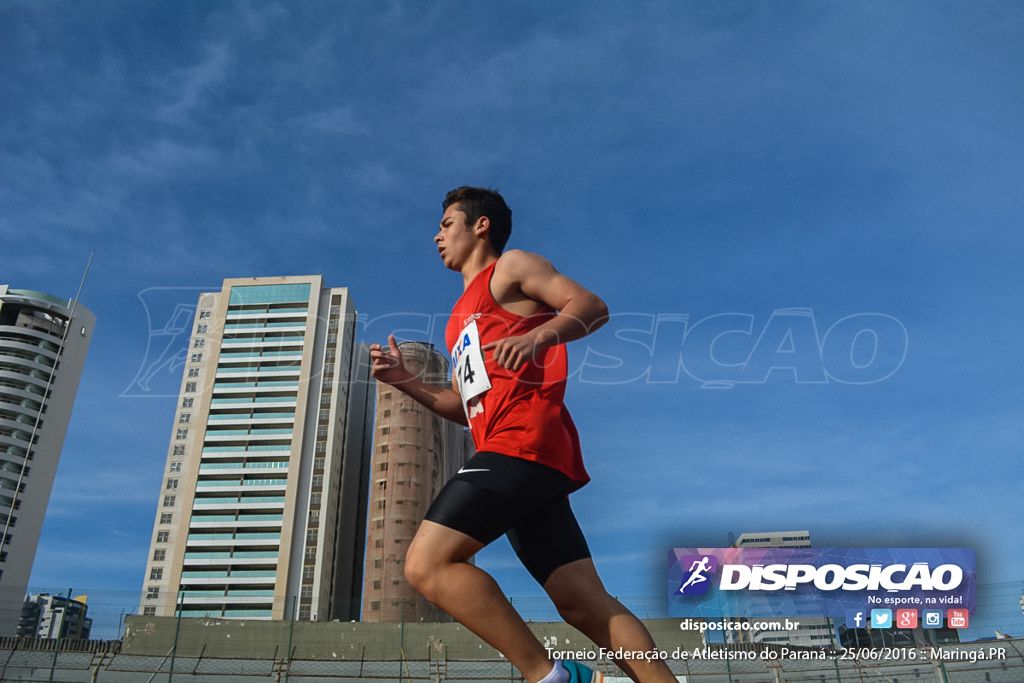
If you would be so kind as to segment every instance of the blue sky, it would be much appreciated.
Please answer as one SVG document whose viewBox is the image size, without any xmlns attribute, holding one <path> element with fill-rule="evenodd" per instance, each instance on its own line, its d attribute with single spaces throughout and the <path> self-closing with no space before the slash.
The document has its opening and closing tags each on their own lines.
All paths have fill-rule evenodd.
<svg viewBox="0 0 1024 683">
<path fill-rule="evenodd" d="M 162 372 L 144 390 L 135 381 L 172 313 L 227 277 L 321 273 L 329 286 L 348 286 L 365 323 L 362 339 L 379 341 L 394 327 L 415 328 L 422 319 L 447 313 L 462 281 L 442 268 L 431 243 L 445 191 L 462 184 L 496 186 L 514 209 L 512 246 L 541 253 L 608 302 L 614 317 L 602 332 L 574 344 L 569 398 L 594 481 L 573 498 L 607 585 L 617 596 L 661 595 L 667 549 L 676 546 L 723 546 L 730 532 L 809 529 L 815 546 L 971 546 L 983 583 L 1024 579 L 1021 367 L 1024 117 L 1024 7 L 1015 2 L 430 2 L 5 2 L 0 6 L 0 283 L 73 297 L 92 250 L 96 253 L 81 299 L 99 318 L 36 560 L 34 586 L 140 590 L 181 371 Z M 537 593 L 503 543 L 481 557 L 513 596 Z"/>
</svg>

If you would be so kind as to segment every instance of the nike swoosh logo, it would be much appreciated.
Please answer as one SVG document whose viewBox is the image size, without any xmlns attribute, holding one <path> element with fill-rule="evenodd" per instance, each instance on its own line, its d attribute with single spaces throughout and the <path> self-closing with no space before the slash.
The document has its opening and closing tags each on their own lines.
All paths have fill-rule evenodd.
<svg viewBox="0 0 1024 683">
<path fill-rule="evenodd" d="M 490 470 L 486 468 L 482 469 L 467 469 L 463 467 L 457 471 L 457 474 L 471 473 L 478 472 L 489 472 Z"/>
</svg>

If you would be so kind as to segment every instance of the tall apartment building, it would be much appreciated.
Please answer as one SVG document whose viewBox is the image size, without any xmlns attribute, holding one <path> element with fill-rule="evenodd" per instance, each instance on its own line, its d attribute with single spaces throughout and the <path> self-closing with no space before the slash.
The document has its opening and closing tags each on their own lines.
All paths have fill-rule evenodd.
<svg viewBox="0 0 1024 683">
<path fill-rule="evenodd" d="M 370 415 L 368 350 L 356 348 L 356 314 L 347 288 L 326 288 L 319 276 L 227 279 L 220 291 L 200 294 L 160 492 L 140 608 L 142 614 L 163 615 L 212 616 L 258 619 L 351 619 L 358 614 L 369 459 Z"/>
<path fill-rule="evenodd" d="M 16 630 L 62 448 L 95 322 L 95 316 L 82 305 L 37 292 L 0 286 L 0 524 L 3 528 L 0 543 L 0 635 L 13 635 Z"/>
<path fill-rule="evenodd" d="M 472 451 L 471 439 L 467 430 L 436 415 L 403 393 L 387 385 L 379 384 L 377 391 L 375 434 L 371 471 L 362 618 L 363 622 L 445 621 L 451 619 L 415 592 L 404 578 L 404 564 L 406 551 L 431 502 L 444 484 L 466 460 Z M 406 368 L 425 381 L 440 386 L 450 386 L 447 357 L 427 343 L 403 342 L 399 346 Z"/>
</svg>

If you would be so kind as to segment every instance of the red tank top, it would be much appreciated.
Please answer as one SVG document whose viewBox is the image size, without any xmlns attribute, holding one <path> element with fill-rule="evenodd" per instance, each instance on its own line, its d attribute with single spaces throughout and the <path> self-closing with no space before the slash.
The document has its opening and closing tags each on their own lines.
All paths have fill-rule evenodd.
<svg viewBox="0 0 1024 683">
<path fill-rule="evenodd" d="M 478 451 L 488 451 L 541 463 L 565 473 L 579 488 L 590 480 L 584 467 L 577 430 L 564 404 L 568 362 L 565 345 L 550 346 L 532 361 L 513 371 L 503 368 L 493 361 L 491 350 L 485 353 L 481 372 L 478 347 L 502 338 L 527 333 L 557 313 L 547 306 L 533 316 L 525 317 L 506 311 L 492 296 L 489 286 L 496 261 L 479 273 L 472 281 L 454 307 L 446 328 L 446 342 L 451 353 L 453 372 L 462 392 L 474 445 Z M 480 392 L 467 403 L 466 395 Z"/>
</svg>

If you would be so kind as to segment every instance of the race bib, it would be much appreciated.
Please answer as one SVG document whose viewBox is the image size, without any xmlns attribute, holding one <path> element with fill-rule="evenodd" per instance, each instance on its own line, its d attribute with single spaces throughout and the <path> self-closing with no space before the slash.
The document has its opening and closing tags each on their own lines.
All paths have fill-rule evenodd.
<svg viewBox="0 0 1024 683">
<path fill-rule="evenodd" d="M 459 335 L 459 339 L 451 352 L 454 376 L 467 417 L 471 417 L 469 407 L 471 403 L 475 404 L 478 397 L 491 388 L 491 383 L 484 364 L 484 356 L 481 346 L 477 324 L 475 320 L 467 325 Z"/>
</svg>

